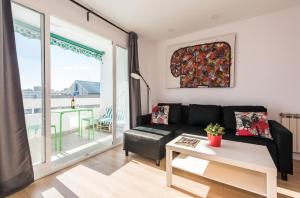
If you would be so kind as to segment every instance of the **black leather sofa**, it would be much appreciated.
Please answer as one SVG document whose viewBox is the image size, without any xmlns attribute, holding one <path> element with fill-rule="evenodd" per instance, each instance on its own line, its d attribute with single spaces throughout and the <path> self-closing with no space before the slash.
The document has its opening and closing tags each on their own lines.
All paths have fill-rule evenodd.
<svg viewBox="0 0 300 198">
<path fill-rule="evenodd" d="M 179 104 L 166 104 L 170 105 L 169 118 L 169 125 L 151 124 L 151 114 L 139 116 L 137 118 L 137 127 L 135 130 L 143 132 L 157 134 L 163 136 L 162 131 L 166 131 L 171 132 L 172 139 L 183 133 L 187 133 L 206 136 L 204 129 L 209 123 L 219 123 L 226 128 L 225 129 L 226 134 L 223 137 L 223 139 L 261 145 L 265 145 L 268 149 L 273 160 L 279 172 L 281 172 L 281 177 L 283 180 L 287 180 L 287 174 L 293 174 L 293 170 L 292 145 L 293 141 L 292 133 L 287 129 L 277 122 L 273 120 L 269 120 L 270 129 L 273 140 L 255 137 L 244 137 L 235 135 L 236 125 L 235 116 L 234 112 L 267 112 L 266 108 L 262 106 L 228 106 L 206 105 L 201 105 L 193 104 L 186 106 Z M 124 149 L 128 155 L 128 151 L 141 154 L 145 153 L 147 157 L 152 157 L 146 154 L 150 148 L 142 149 L 143 145 L 137 145 L 133 147 L 130 147 L 130 142 L 126 142 L 124 137 Z M 163 105 L 167 103 L 162 103 L 158 105 Z M 161 154 L 159 158 L 164 157 Z M 138 152 L 142 150 L 144 152 Z"/>
</svg>

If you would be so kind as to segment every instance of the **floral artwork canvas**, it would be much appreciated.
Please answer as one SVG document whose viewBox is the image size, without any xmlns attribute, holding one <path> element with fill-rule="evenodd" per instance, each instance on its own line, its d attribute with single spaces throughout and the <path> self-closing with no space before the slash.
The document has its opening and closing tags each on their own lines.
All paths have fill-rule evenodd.
<svg viewBox="0 0 300 198">
<path fill-rule="evenodd" d="M 235 34 L 230 34 L 199 41 L 187 44 L 183 44 L 169 47 L 166 76 L 166 82 L 167 88 L 199 88 L 203 87 L 212 88 L 220 88 L 233 87 L 234 73 L 234 56 Z"/>
</svg>

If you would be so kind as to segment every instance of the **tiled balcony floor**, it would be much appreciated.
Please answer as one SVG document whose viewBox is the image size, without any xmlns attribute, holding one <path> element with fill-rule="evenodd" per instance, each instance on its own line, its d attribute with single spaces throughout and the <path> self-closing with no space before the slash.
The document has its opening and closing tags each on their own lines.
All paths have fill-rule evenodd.
<svg viewBox="0 0 300 198">
<path fill-rule="evenodd" d="M 54 141 L 54 137 L 53 133 L 51 139 L 52 151 L 52 155 L 51 160 L 54 161 L 64 158 L 77 153 L 101 143 L 107 141 L 111 142 L 112 138 L 112 133 L 106 130 L 95 129 L 95 138 L 88 140 L 88 131 L 86 128 L 83 132 L 83 136 L 81 139 L 77 131 L 73 131 L 63 132 L 62 141 L 62 151 L 55 150 Z M 32 160 L 34 164 L 44 161 L 44 149 L 45 143 L 44 145 L 45 138 L 37 134 L 29 134 L 29 143 L 31 152 Z M 57 140 L 57 145 L 59 145 L 59 134 Z"/>
</svg>

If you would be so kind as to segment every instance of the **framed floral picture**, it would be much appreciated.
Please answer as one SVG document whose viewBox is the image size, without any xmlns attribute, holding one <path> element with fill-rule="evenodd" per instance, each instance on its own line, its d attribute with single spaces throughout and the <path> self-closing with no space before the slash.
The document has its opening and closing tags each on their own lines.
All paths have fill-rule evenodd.
<svg viewBox="0 0 300 198">
<path fill-rule="evenodd" d="M 200 88 L 204 87 L 211 88 L 226 88 L 234 86 L 234 72 L 235 38 L 235 34 L 224 35 L 188 43 L 169 46 L 167 51 L 166 84 L 167 88 Z"/>
</svg>

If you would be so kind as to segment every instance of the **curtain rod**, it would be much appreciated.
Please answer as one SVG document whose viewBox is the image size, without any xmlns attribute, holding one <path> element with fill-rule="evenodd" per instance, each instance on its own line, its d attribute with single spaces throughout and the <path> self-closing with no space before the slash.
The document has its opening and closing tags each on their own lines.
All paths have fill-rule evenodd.
<svg viewBox="0 0 300 198">
<path fill-rule="evenodd" d="M 127 34 L 128 34 L 130 33 L 117 25 L 108 20 L 96 13 L 92 10 L 88 8 L 74 0 L 68 0 L 71 2 L 75 4 L 83 9 L 85 9 L 87 12 L 87 19 L 89 22 L 89 14 L 91 13 L 99 18 L 113 26 Z"/>
</svg>

